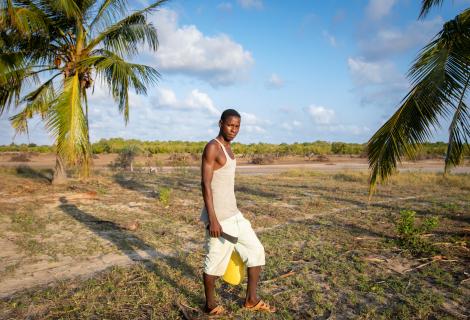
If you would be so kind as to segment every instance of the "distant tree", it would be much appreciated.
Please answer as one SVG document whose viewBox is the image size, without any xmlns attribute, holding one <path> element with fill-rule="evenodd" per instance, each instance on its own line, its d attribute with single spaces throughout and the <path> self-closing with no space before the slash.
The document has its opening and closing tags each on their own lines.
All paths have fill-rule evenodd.
<svg viewBox="0 0 470 320">
<path fill-rule="evenodd" d="M 134 168 L 133 166 L 134 162 L 136 156 L 142 153 L 142 149 L 138 146 L 134 144 L 133 144 L 124 148 L 119 154 L 116 160 L 115 165 L 122 168 L 127 169 L 129 168 L 132 173 Z"/>
<path fill-rule="evenodd" d="M 470 78 L 470 9 L 467 8 L 453 19 L 445 23 L 442 29 L 429 44 L 424 47 L 410 69 L 408 75 L 412 83 L 411 91 L 403 99 L 399 108 L 385 124 L 372 136 L 367 145 L 368 158 L 371 171 L 369 193 L 372 194 L 378 180 L 385 180 L 396 170 L 397 164 L 405 156 L 413 159 L 423 143 L 431 137 L 433 128 L 439 125 L 439 120 L 444 116 L 452 115 L 452 119 L 449 129 L 449 137 L 445 159 L 445 170 L 446 174 L 452 167 L 461 164 L 465 150 L 469 148 L 468 141 L 470 134 L 470 111 L 466 101 Z M 423 0 L 419 18 L 426 16 L 431 7 L 441 5 L 444 0 Z"/>
<path fill-rule="evenodd" d="M 127 123 L 129 119 L 129 89 L 133 89 L 139 94 L 146 94 L 147 86 L 157 82 L 158 72 L 153 68 L 143 65 L 131 63 L 125 60 L 137 54 L 141 44 L 146 44 L 153 50 L 157 50 L 158 42 L 156 29 L 147 19 L 147 14 L 162 4 L 164 0 L 157 1 L 142 10 L 130 12 L 126 0 L 0 0 L 0 114 L 6 111 L 11 105 L 23 108 L 19 113 L 10 118 L 13 127 L 19 132 L 28 132 L 27 122 L 35 115 L 40 115 L 55 138 L 57 157 L 53 182 L 58 183 L 66 179 L 65 165 L 79 165 L 84 176 L 88 176 L 91 156 L 91 148 L 89 140 L 88 109 L 88 92 L 93 86 L 93 82 L 98 79 L 108 87 Z M 41 83 L 44 78 L 48 79 Z"/>
</svg>

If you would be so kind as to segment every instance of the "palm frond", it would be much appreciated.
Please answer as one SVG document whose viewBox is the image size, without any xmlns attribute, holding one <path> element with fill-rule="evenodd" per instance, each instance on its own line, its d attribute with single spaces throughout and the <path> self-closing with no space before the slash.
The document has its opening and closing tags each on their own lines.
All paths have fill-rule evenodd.
<svg viewBox="0 0 470 320">
<path fill-rule="evenodd" d="M 428 13 L 433 6 L 441 6 L 443 2 L 443 0 L 422 0 L 422 4 L 421 9 L 419 16 L 419 18 L 424 18 Z"/>
<path fill-rule="evenodd" d="M 12 1 L 6 1 L 5 7 L 0 8 L 0 27 L 3 29 L 7 28 L 11 29 L 13 28 L 17 31 L 23 36 L 29 37 L 32 33 L 37 32 L 42 32 L 47 30 L 47 25 L 45 22 L 45 18 L 41 11 L 25 6 L 15 6 Z"/>
<path fill-rule="evenodd" d="M 461 97 L 459 101 L 449 128 L 449 138 L 445 161 L 445 173 L 449 172 L 451 168 L 459 165 L 463 158 L 465 146 L 468 148 L 468 139 L 470 136 L 470 110 L 465 102 L 466 92 L 470 79 L 470 73 L 467 77 L 467 81 L 462 91 Z"/>
<path fill-rule="evenodd" d="M 22 111 L 11 117 L 9 119 L 13 127 L 17 133 L 28 133 L 28 121 L 35 115 L 40 115 L 43 120 L 45 118 L 49 110 L 52 106 L 55 100 L 55 92 L 53 82 L 54 78 L 60 74 L 57 74 L 43 84 L 38 88 L 34 90 L 27 95 L 21 101 L 26 103 L 26 104 Z"/>
<path fill-rule="evenodd" d="M 11 105 L 18 105 L 20 101 L 21 93 L 23 88 L 28 82 L 28 77 L 31 76 L 33 81 L 37 81 L 38 77 L 32 74 L 32 70 L 31 66 L 23 64 L 23 61 L 14 61 L 13 64 L 5 64 L 0 61 L 1 70 L 0 73 L 0 116 L 4 112 L 9 109 Z"/>
<path fill-rule="evenodd" d="M 156 2 L 144 9 L 136 12 L 130 15 L 109 27 L 91 40 L 84 51 L 89 52 L 102 42 L 105 48 L 106 49 L 113 50 L 120 55 L 132 54 L 136 52 L 137 43 L 147 43 L 152 50 L 156 50 L 158 46 L 158 40 L 156 30 L 152 24 L 146 21 L 146 14 L 150 12 L 167 0 L 161 0 Z"/>
<path fill-rule="evenodd" d="M 442 95 L 436 94 L 427 96 L 424 89 L 417 85 L 407 96 L 403 101 L 401 106 L 392 116 L 371 138 L 367 144 L 367 149 L 369 161 L 369 166 L 371 170 L 370 179 L 370 186 L 369 193 L 372 194 L 379 179 L 384 180 L 396 171 L 397 165 L 402 159 L 404 155 L 413 158 L 419 148 L 420 144 L 428 140 L 432 135 L 432 129 L 438 125 L 438 121 L 441 116 L 445 115 L 448 111 L 444 106 L 438 104 L 434 99 L 446 99 Z"/>
<path fill-rule="evenodd" d="M 127 10 L 127 4 L 125 0 L 104 0 L 100 6 L 95 16 L 89 26 L 89 28 L 92 32 L 96 26 L 101 27 L 112 24 L 120 15 L 124 14 Z"/>
<path fill-rule="evenodd" d="M 118 104 L 120 112 L 124 115 L 124 119 L 127 124 L 129 117 L 129 108 L 128 93 L 129 89 L 134 89 L 137 94 L 147 94 L 146 86 L 150 84 L 156 83 L 159 77 L 159 73 L 154 68 L 144 65 L 129 63 L 113 53 L 106 50 L 97 50 L 94 54 L 102 54 L 94 56 L 82 61 L 82 65 L 87 66 L 93 66 L 98 76 L 109 86 L 111 94 Z"/>
<path fill-rule="evenodd" d="M 81 19 L 82 17 L 82 12 L 78 4 L 77 5 L 77 0 L 49 0 L 47 1 L 46 1 L 54 11 L 60 15 L 61 14 L 68 18 L 77 19 Z"/>
<path fill-rule="evenodd" d="M 55 93 L 54 89 L 54 85 L 53 81 L 57 76 L 61 75 L 61 73 L 57 73 L 44 83 L 36 89 L 32 91 L 28 94 L 24 96 L 21 102 L 24 102 L 28 104 L 33 104 L 40 103 L 40 104 L 44 101 L 53 101 Z"/>
<path fill-rule="evenodd" d="M 444 116 L 450 115 L 464 90 L 467 79 L 470 53 L 470 11 L 466 10 L 453 20 L 445 24 L 443 29 L 430 44 L 423 49 L 411 69 L 408 75 L 413 85 L 412 89 L 402 101 L 401 105 L 388 121 L 378 130 L 368 142 L 368 149 L 369 165 L 371 170 L 370 181 L 370 194 L 372 194 L 378 180 L 384 180 L 394 172 L 403 155 L 413 158 L 420 145 L 431 137 L 434 128 L 439 127 L 439 120 Z"/>
<path fill-rule="evenodd" d="M 57 151 L 60 156 L 70 164 L 76 165 L 81 164 L 88 164 L 90 157 L 90 148 L 87 137 L 87 131 L 86 122 L 81 103 L 80 90 L 80 83 L 78 73 L 66 79 L 63 90 L 57 98 L 52 108 L 49 110 L 46 121 L 46 125 L 48 129 L 55 138 L 57 147 Z"/>
</svg>

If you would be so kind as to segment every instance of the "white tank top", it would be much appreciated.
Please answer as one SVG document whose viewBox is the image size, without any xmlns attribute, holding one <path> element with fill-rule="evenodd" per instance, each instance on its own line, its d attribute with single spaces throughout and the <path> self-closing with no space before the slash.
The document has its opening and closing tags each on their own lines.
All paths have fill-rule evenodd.
<svg viewBox="0 0 470 320">
<path fill-rule="evenodd" d="M 213 203 L 216 217 L 219 222 L 231 217 L 239 213 L 236 202 L 234 188 L 236 164 L 236 159 L 231 159 L 224 146 L 221 142 L 216 139 L 213 139 L 220 144 L 225 155 L 226 159 L 226 163 L 221 168 L 214 170 L 211 184 L 211 188 L 213 197 Z M 205 205 L 201 212 L 201 220 L 206 223 L 209 222 L 207 210 L 206 210 Z"/>
</svg>

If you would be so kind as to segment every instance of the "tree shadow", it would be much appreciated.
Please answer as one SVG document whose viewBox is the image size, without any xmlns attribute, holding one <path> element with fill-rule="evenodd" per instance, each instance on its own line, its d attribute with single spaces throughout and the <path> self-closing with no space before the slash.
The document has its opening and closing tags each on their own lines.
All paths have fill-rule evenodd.
<svg viewBox="0 0 470 320">
<path fill-rule="evenodd" d="M 235 193 L 239 192 L 261 197 L 272 199 L 281 199 L 281 195 L 277 194 L 278 193 L 264 191 L 246 186 L 241 186 L 237 187 L 236 185 L 235 189 Z"/>
<path fill-rule="evenodd" d="M 185 275 L 196 281 L 200 281 L 200 277 L 194 270 L 185 260 L 185 255 L 167 255 L 159 252 L 153 247 L 138 237 L 114 222 L 100 219 L 80 209 L 75 205 L 67 201 L 66 197 L 60 197 L 60 202 L 59 209 L 85 226 L 98 236 L 114 244 L 119 250 L 133 261 L 141 262 L 149 272 L 153 273 L 185 296 L 201 305 L 204 303 L 202 297 L 194 292 L 185 287 L 167 271 L 160 267 L 154 262 L 155 258 L 164 263 L 167 268 L 180 270 Z M 142 255 L 143 250 L 147 255 Z M 148 256 L 152 257 L 149 260 Z"/>
<path fill-rule="evenodd" d="M 416 212 L 417 216 L 424 216 L 422 217 L 431 216 L 438 216 L 451 220 L 453 220 L 460 223 L 460 222 L 464 222 L 465 223 L 470 224 L 470 216 L 462 214 L 460 215 L 455 214 L 447 212 L 436 211 L 426 210 L 414 209 L 412 210 Z M 409 210 L 410 206 L 406 207 L 395 205 L 380 203 L 376 203 L 378 204 L 371 204 L 373 205 L 384 209 L 397 210 L 398 212 L 402 210 Z"/>
<path fill-rule="evenodd" d="M 349 222 L 345 222 L 333 216 L 329 216 L 327 221 L 331 222 L 331 225 L 327 225 L 326 227 L 334 229 L 335 228 L 339 228 L 347 230 L 350 234 L 356 237 L 362 236 L 382 238 L 385 240 L 393 240 L 397 238 L 380 232 L 369 229 L 357 224 Z M 314 219 L 309 219 L 298 223 L 301 223 L 306 225 L 310 225 L 319 226 L 318 222 Z"/>
<path fill-rule="evenodd" d="M 121 173 L 113 175 L 113 178 L 116 183 L 122 187 L 129 190 L 136 191 L 142 194 L 146 197 L 151 198 L 156 198 L 157 194 L 153 188 L 149 186 L 138 181 L 132 176 L 129 179 L 127 175 Z"/>
<path fill-rule="evenodd" d="M 348 203 L 355 206 L 364 207 L 373 206 L 373 204 L 370 204 L 366 201 L 361 201 L 353 199 L 337 197 L 338 196 L 329 196 L 324 194 L 320 194 L 319 196 L 322 200 L 326 200 L 344 203 Z"/>
<path fill-rule="evenodd" d="M 121 173 L 113 175 L 113 180 L 122 187 L 133 191 L 137 191 L 147 197 L 152 198 L 158 197 L 158 187 L 163 187 L 185 192 L 189 192 L 194 191 L 195 188 L 199 188 L 198 180 L 183 174 L 176 174 L 156 176 L 154 175 L 138 175 L 134 174 L 132 175 Z M 152 181 L 148 181 L 151 177 Z"/>
<path fill-rule="evenodd" d="M 29 166 L 25 165 L 21 165 L 17 167 L 16 168 L 16 174 L 22 177 L 32 179 L 38 180 L 44 182 L 49 182 L 49 184 L 52 180 L 53 174 L 53 170 L 51 169 L 46 169 L 38 170 L 34 169 Z"/>
</svg>

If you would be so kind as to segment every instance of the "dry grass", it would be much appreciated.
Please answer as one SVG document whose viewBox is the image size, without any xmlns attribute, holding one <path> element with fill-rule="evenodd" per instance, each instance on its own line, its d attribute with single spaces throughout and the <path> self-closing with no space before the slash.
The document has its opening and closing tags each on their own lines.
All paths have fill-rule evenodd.
<svg viewBox="0 0 470 320">
<path fill-rule="evenodd" d="M 456 319 L 470 315 L 470 269 L 470 180 L 468 175 L 443 176 L 434 174 L 411 173 L 399 174 L 379 189 L 372 201 L 368 202 L 366 173 L 348 172 L 328 174 L 309 171 L 294 170 L 277 175 L 238 176 L 236 190 L 239 208 L 255 227 L 266 249 L 267 263 L 262 277 L 261 296 L 279 308 L 276 316 L 254 315 L 241 308 L 245 283 L 237 288 L 218 283 L 219 297 L 229 311 L 229 318 L 249 319 L 270 318 L 295 319 L 325 319 L 329 317 L 367 319 Z M 86 182 L 76 180 L 66 187 L 52 187 L 41 173 L 2 170 L 0 178 L 6 187 L 1 189 L 0 240 L 8 243 L 7 256 L 0 264 L 0 281 L 18 276 L 25 267 L 41 261 L 59 261 L 70 259 L 75 262 L 84 262 L 90 255 L 116 253 L 133 257 L 142 250 L 164 252 L 164 256 L 128 267 L 114 267 L 87 279 L 75 279 L 16 293 L 0 302 L 0 318 L 123 319 L 179 319 L 185 313 L 191 317 L 200 317 L 203 298 L 201 275 L 203 232 L 198 220 L 201 201 L 198 172 L 182 168 L 173 174 L 156 174 L 103 173 Z M 439 217 L 439 227 L 425 237 L 437 248 L 436 256 L 413 256 L 408 250 L 397 245 L 395 226 L 400 210 L 415 210 L 419 221 L 432 216 Z M 122 226 L 139 221 L 139 228 L 133 232 Z M 169 197 L 162 200 L 162 190 L 171 190 Z"/>
</svg>

